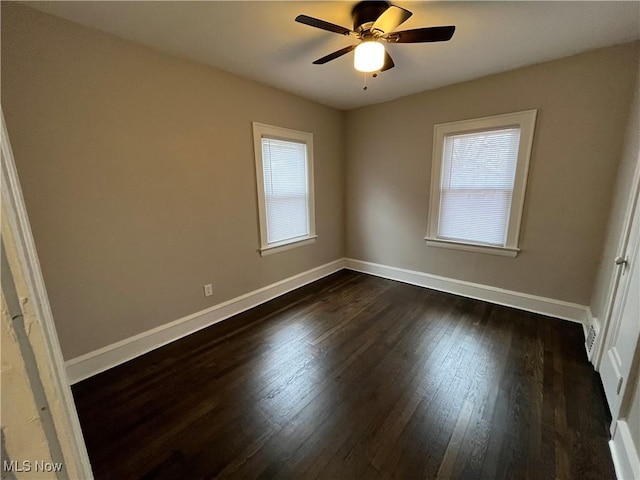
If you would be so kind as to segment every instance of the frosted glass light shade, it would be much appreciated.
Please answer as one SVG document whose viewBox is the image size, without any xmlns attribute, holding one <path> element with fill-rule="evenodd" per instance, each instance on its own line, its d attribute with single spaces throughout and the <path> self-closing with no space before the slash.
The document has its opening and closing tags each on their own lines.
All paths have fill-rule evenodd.
<svg viewBox="0 0 640 480">
<path fill-rule="evenodd" d="M 366 41 L 359 44 L 355 49 L 354 64 L 355 69 L 362 72 L 374 72 L 379 70 L 384 66 L 385 50 L 382 44 L 375 41 Z"/>
</svg>

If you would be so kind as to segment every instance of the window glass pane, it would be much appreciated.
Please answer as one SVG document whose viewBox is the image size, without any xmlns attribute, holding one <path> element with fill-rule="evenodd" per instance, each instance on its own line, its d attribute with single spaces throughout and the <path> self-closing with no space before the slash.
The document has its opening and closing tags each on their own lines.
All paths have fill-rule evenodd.
<svg viewBox="0 0 640 480">
<path fill-rule="evenodd" d="M 468 241 L 476 243 L 505 246 L 519 145 L 520 128 L 508 128 L 496 130 L 462 134 L 446 135 L 444 142 L 441 187 L 441 195 L 438 230 L 438 238 Z"/>
<path fill-rule="evenodd" d="M 304 236 L 309 235 L 307 155 L 306 144 L 267 138 L 262 138 L 263 169 L 265 193 L 265 202 L 267 221 L 267 240 L 269 244 Z"/>
</svg>

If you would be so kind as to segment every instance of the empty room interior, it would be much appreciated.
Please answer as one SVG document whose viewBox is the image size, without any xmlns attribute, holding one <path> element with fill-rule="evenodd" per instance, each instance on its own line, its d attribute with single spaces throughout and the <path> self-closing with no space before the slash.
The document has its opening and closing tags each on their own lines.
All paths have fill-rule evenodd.
<svg viewBox="0 0 640 480">
<path fill-rule="evenodd" d="M 2 208 L 2 479 L 251 479 L 640 479 L 640 60 L 640 2 L 323 2 L 319 1 L 121 2 L 1 2 Z"/>
</svg>

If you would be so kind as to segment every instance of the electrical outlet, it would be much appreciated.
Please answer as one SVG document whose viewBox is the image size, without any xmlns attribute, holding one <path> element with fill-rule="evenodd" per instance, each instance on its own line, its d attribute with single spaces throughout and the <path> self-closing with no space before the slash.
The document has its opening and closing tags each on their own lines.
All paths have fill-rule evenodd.
<svg viewBox="0 0 640 480">
<path fill-rule="evenodd" d="M 212 295 L 213 293 L 213 289 L 211 284 L 208 284 L 204 285 L 204 295 L 207 297 Z"/>
</svg>

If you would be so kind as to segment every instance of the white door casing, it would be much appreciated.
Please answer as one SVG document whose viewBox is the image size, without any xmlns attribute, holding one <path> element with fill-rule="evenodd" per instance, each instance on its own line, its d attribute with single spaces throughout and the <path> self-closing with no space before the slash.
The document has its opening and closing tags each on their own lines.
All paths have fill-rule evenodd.
<svg viewBox="0 0 640 480">
<path fill-rule="evenodd" d="M 91 480 L 93 476 L 67 376 L 27 214 L 3 115 L 0 108 L 1 130 L 1 203 L 1 232 L 3 251 L 3 261 L 8 271 L 3 278 L 3 314 L 6 314 L 5 297 L 5 281 L 9 276 L 12 284 L 7 286 L 15 297 L 11 322 L 20 317 L 20 324 L 10 325 L 9 333 L 20 330 L 23 334 L 13 339 L 20 349 L 24 365 L 30 366 L 27 372 L 32 395 L 36 402 L 49 451 L 65 466 L 54 478 Z M 9 429 L 3 430 L 3 448 L 10 459 L 18 462 L 41 460 L 25 457 L 31 453 L 29 445 L 13 440 L 12 435 L 20 432 Z M 12 383 L 5 384 L 3 377 L 3 388 L 12 389 Z"/>
<path fill-rule="evenodd" d="M 603 340 L 604 344 L 603 354 L 600 366 L 600 374 L 613 420 L 611 428 L 615 428 L 616 420 L 625 413 L 620 411 L 627 385 L 633 384 L 631 376 L 635 373 L 633 369 L 634 361 L 638 361 L 636 352 L 640 334 L 640 212 L 637 197 L 634 197 L 631 212 L 631 220 L 628 240 L 625 249 L 616 260 L 619 276 L 619 282 L 616 294 L 613 300 L 612 311 L 606 336 Z"/>
</svg>

